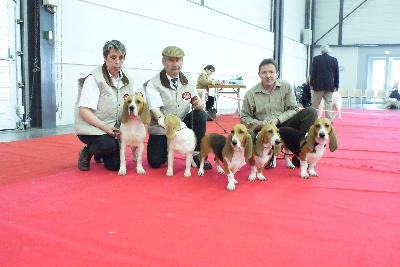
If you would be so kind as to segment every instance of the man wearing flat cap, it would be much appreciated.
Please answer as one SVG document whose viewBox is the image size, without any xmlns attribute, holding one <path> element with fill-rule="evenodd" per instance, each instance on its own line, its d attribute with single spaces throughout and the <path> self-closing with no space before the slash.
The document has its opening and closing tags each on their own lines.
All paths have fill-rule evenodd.
<svg viewBox="0 0 400 267">
<path fill-rule="evenodd" d="M 164 67 L 162 71 L 157 74 L 144 84 L 148 106 L 151 112 L 152 118 L 148 127 L 149 137 L 147 147 L 147 158 L 149 165 L 153 168 L 158 168 L 167 161 L 167 139 L 164 127 L 164 116 L 168 114 L 174 115 L 180 118 L 188 127 L 194 131 L 197 141 L 194 156 L 194 164 L 199 168 L 200 160 L 199 154 L 200 146 L 200 142 L 206 131 L 207 114 L 203 111 L 204 104 L 198 95 L 196 89 L 196 85 L 190 76 L 183 74 L 181 70 L 183 63 L 184 52 L 181 48 L 174 46 L 167 46 L 162 53 L 162 63 Z M 211 165 L 207 160 L 204 165 L 204 169 L 211 169 Z M 193 110 L 189 111 L 192 104 Z"/>
</svg>

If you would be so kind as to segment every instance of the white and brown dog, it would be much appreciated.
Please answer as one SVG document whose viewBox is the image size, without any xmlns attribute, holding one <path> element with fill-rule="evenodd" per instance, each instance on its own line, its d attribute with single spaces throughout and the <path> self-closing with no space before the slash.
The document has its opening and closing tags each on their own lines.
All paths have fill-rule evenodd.
<svg viewBox="0 0 400 267">
<path fill-rule="evenodd" d="M 315 170 L 315 167 L 320 158 L 323 156 L 327 143 L 331 152 L 334 152 L 338 147 L 338 143 L 335 131 L 329 119 L 323 118 L 318 118 L 310 128 L 306 136 L 296 129 L 288 127 L 283 127 L 279 129 L 279 132 L 284 144 L 284 147 L 287 148 L 300 159 L 300 177 L 306 179 L 312 176 L 319 176 Z M 295 167 L 290 160 L 287 154 L 285 152 L 285 159 L 289 168 L 293 168 Z"/>
<path fill-rule="evenodd" d="M 253 143 L 253 149 L 252 156 L 249 160 L 251 167 L 251 172 L 248 178 L 249 181 L 254 181 L 256 177 L 261 181 L 265 181 L 266 177 L 262 173 L 263 170 L 268 162 L 272 159 L 272 167 L 275 168 L 276 166 L 276 162 L 275 157 L 281 153 L 281 142 L 278 129 L 275 125 L 271 124 L 265 124 L 261 130 L 257 134 L 255 143 Z"/>
<path fill-rule="evenodd" d="M 338 114 L 338 119 L 341 120 L 341 116 L 342 100 L 341 96 L 339 92 L 335 91 L 332 95 L 332 106 L 331 110 L 332 114 L 332 121 Z M 321 101 L 317 109 L 319 118 L 322 117 L 323 110 L 325 109 L 325 103 L 323 99 L 321 99 Z"/>
<path fill-rule="evenodd" d="M 332 120 L 336 117 L 336 113 L 338 115 L 338 119 L 341 120 L 341 116 L 342 100 L 341 95 L 338 93 L 340 92 L 335 91 L 332 96 Z"/>
<path fill-rule="evenodd" d="M 121 125 L 120 129 L 121 133 L 120 138 L 120 167 L 118 175 L 125 175 L 127 171 L 126 168 L 126 163 L 125 152 L 126 146 L 130 146 L 132 151 L 134 161 L 137 161 L 136 170 L 138 174 L 146 174 L 142 164 L 142 159 L 144 148 L 144 142 L 146 135 L 145 125 L 149 124 L 151 118 L 147 103 L 141 93 L 136 93 L 136 94 L 128 96 L 124 102 L 122 113 Z M 136 153 L 136 148 L 137 150 L 137 156 Z"/>
<path fill-rule="evenodd" d="M 245 165 L 247 161 L 252 155 L 252 140 L 251 135 L 247 132 L 247 128 L 242 124 L 237 124 L 232 127 L 231 132 L 226 139 L 224 146 L 222 146 L 224 138 L 224 136 L 217 134 L 208 134 L 204 136 L 201 142 L 200 153 L 201 161 L 198 173 L 199 177 L 204 175 L 204 162 L 208 154 L 212 152 L 217 156 L 215 160 L 217 167 L 217 171 L 220 173 L 226 173 L 228 177 L 228 183 L 227 188 L 229 191 L 233 191 L 238 183 L 234 178 L 235 173 L 243 166 Z M 219 165 L 219 160 L 223 160 L 223 170 Z"/>
<path fill-rule="evenodd" d="M 191 177 L 191 165 L 193 158 L 193 154 L 196 144 L 196 139 L 193 130 L 187 128 L 186 124 L 180 120 L 180 118 L 170 114 L 165 116 L 164 122 L 166 131 L 166 135 L 168 142 L 168 167 L 166 175 L 169 176 L 173 176 L 173 167 L 174 155 L 177 151 L 177 153 L 186 158 L 186 165 L 184 175 L 186 177 Z"/>
</svg>

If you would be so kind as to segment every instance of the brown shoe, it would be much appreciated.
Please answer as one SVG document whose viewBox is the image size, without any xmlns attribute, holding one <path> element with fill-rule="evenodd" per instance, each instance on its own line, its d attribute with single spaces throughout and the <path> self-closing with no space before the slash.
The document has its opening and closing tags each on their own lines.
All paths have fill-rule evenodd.
<svg viewBox="0 0 400 267">
<path fill-rule="evenodd" d="M 89 171 L 90 169 L 90 161 L 92 156 L 89 152 L 89 149 L 86 145 L 79 153 L 78 164 L 78 169 L 80 169 L 82 171 Z"/>
</svg>

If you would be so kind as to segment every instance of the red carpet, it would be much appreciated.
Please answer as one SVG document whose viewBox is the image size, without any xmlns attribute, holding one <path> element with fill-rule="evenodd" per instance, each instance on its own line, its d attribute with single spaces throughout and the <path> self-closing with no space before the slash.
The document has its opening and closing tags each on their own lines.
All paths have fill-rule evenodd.
<svg viewBox="0 0 400 267">
<path fill-rule="evenodd" d="M 0 144 L 0 161 L 2 171 L 0 175 L 0 266 L 400 266 L 400 183 L 399 150 L 400 138 L 399 113 L 392 111 L 368 111 L 344 110 L 343 119 L 334 123 L 339 142 L 339 149 L 333 153 L 327 151 L 316 167 L 319 176 L 304 180 L 299 177 L 299 169 L 287 169 L 283 159 L 278 160 L 276 169 L 263 171 L 268 181 L 247 182 L 250 167 L 246 166 L 235 176 L 239 183 L 234 192 L 226 191 L 227 177 L 216 173 L 215 168 L 199 178 L 193 168 L 191 178 L 183 178 L 184 160 L 175 159 L 175 175 L 171 179 L 165 176 L 166 166 L 160 169 L 151 169 L 145 160 L 146 175 L 135 174 L 135 164 L 128 158 L 128 174 L 123 177 L 106 170 L 99 164 L 92 163 L 90 172 L 82 172 L 76 169 L 77 154 L 82 145 L 73 134 L 40 138 Z M 226 130 L 239 121 L 229 116 L 219 115 L 217 119 Z M 223 132 L 212 122 L 208 122 L 208 132 Z"/>
</svg>

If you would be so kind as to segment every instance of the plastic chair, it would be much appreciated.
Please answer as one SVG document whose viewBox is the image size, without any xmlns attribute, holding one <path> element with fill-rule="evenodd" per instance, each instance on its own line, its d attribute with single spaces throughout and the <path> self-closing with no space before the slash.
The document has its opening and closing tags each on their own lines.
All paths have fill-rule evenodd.
<svg viewBox="0 0 400 267">
<path fill-rule="evenodd" d="M 350 105 L 352 104 L 352 100 L 353 98 L 358 99 L 360 99 L 361 105 L 362 108 L 363 104 L 363 100 L 362 89 L 353 89 L 351 93 L 350 101 Z"/>
<path fill-rule="evenodd" d="M 338 91 L 341 96 L 342 99 L 345 98 L 347 99 L 348 105 L 349 107 L 350 105 L 350 100 L 351 102 L 349 94 L 348 89 L 343 88 L 339 88 Z"/>
<path fill-rule="evenodd" d="M 375 100 L 376 99 L 382 99 L 384 103 L 388 98 L 386 89 L 378 89 L 376 92 Z"/>
<path fill-rule="evenodd" d="M 372 89 L 366 89 L 364 93 L 363 98 L 368 99 L 366 98 L 370 98 L 374 101 L 372 102 L 375 103 L 374 96 L 374 90 Z"/>
</svg>

